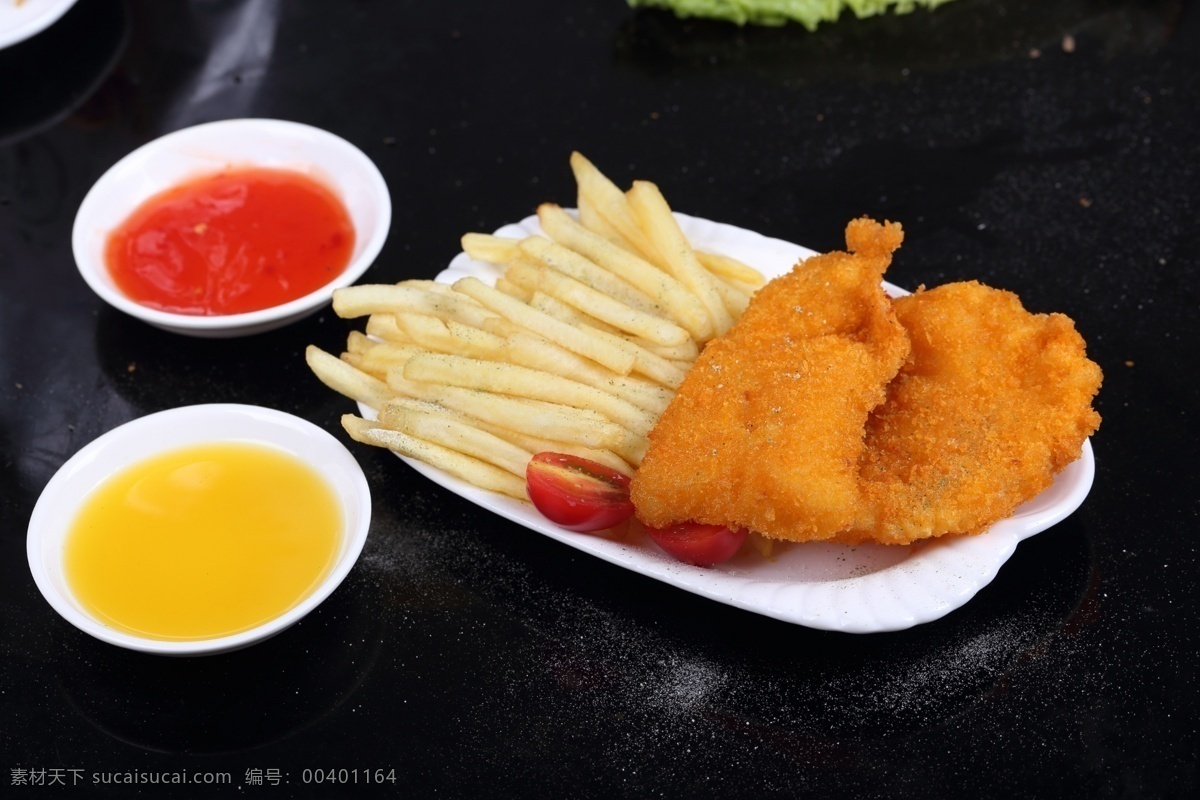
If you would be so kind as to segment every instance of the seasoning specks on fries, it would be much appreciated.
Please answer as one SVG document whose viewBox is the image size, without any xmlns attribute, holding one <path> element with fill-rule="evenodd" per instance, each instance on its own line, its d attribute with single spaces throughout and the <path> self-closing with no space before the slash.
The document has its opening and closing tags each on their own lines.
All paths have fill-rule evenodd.
<svg viewBox="0 0 1200 800">
<path fill-rule="evenodd" d="M 352 332 L 340 358 L 310 345 L 305 356 L 309 366 L 326 386 L 375 410 L 375 421 L 347 414 L 341 422 L 352 438 L 429 463 L 478 487 L 526 500 L 525 468 L 536 452 L 553 451 L 585 458 L 630 476 L 648 447 L 647 435 L 705 342 L 729 328 L 765 280 L 757 271 L 725 255 L 694 251 L 655 184 L 640 181 L 626 194 L 578 152 L 570 157 L 578 188 L 579 219 L 553 203 L 536 209 L 545 237 L 507 238 L 475 232 L 462 236 L 462 248 L 471 258 L 498 265 L 505 271 L 494 287 L 468 277 L 449 285 L 413 279 L 394 285 L 362 285 L 336 290 L 332 308 L 343 318 L 366 317 L 365 332 Z"/>
</svg>

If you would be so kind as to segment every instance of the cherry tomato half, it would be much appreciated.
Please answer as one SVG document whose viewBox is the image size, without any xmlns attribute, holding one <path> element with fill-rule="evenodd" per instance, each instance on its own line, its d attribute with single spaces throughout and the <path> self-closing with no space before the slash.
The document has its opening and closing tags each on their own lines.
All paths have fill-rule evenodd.
<svg viewBox="0 0 1200 800">
<path fill-rule="evenodd" d="M 749 535 L 746 529 L 731 529 L 725 526 L 700 524 L 695 522 L 684 522 L 659 529 L 646 527 L 647 533 L 661 548 L 676 559 L 695 566 L 710 567 L 728 560 L 738 551 Z"/>
<path fill-rule="evenodd" d="M 633 515 L 634 511 L 629 492 L 630 478 L 599 463 L 567 454 L 544 452 L 535 455 L 528 465 L 526 473 L 528 494 L 535 507 L 550 520 L 569 530 L 581 532 L 599 531 L 618 525 Z"/>
</svg>

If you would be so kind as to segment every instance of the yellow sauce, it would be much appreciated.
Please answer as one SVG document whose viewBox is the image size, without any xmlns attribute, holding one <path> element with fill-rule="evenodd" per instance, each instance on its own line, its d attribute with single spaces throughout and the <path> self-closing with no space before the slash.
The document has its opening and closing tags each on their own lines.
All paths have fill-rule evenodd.
<svg viewBox="0 0 1200 800">
<path fill-rule="evenodd" d="M 65 576 L 76 598 L 95 618 L 116 629 L 144 637 L 167 640 L 197 640 L 236 634 L 273 619 L 298 604 L 319 585 L 334 565 L 343 539 L 340 504 L 333 490 L 319 474 L 293 456 L 264 446 L 227 443 L 188 447 L 152 457 L 110 477 L 87 497 L 65 540 Z"/>
</svg>

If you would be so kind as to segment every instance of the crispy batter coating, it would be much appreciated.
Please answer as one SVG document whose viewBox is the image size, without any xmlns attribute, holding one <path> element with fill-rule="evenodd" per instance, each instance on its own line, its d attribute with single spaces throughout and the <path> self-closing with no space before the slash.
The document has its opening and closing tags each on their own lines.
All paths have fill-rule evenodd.
<svg viewBox="0 0 1200 800">
<path fill-rule="evenodd" d="M 852 221 L 845 232 L 850 253 L 835 252 L 810 258 L 760 290 L 741 319 L 726 335 L 708 344 L 650 435 L 650 447 L 632 482 L 632 498 L 641 521 L 655 528 L 686 520 L 749 528 L 769 537 L 796 540 L 828 539 L 852 525 L 861 506 L 857 464 L 863 449 L 864 428 L 870 411 L 885 399 L 886 387 L 904 361 L 910 345 L 881 286 L 881 277 L 903 237 L 900 225 L 863 219 Z"/>
<path fill-rule="evenodd" d="M 1080 456 L 1083 441 L 1098 428 L 1100 418 L 1090 405 L 1103 379 L 1100 368 L 1085 356 L 1085 342 L 1065 315 L 1028 313 L 1014 294 L 971 282 L 949 284 L 893 301 L 913 347 L 910 357 L 888 390 L 887 401 L 871 415 L 859 470 L 864 498 L 853 529 L 837 537 L 846 543 L 869 539 L 897 545 L 949 533 L 977 534 L 1049 486 L 1058 472 Z"/>
</svg>

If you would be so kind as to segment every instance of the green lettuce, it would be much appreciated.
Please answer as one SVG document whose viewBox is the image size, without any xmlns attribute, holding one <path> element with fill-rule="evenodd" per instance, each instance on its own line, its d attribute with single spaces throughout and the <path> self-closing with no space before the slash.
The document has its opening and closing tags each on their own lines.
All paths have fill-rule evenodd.
<svg viewBox="0 0 1200 800">
<path fill-rule="evenodd" d="M 849 8 L 859 18 L 885 13 L 891 9 L 896 13 L 908 13 L 918 6 L 935 8 L 951 0 L 626 0 L 631 7 L 652 7 L 670 9 L 681 17 L 705 17 L 726 20 L 742 25 L 749 23 L 762 25 L 779 26 L 791 21 L 798 22 L 813 31 L 820 22 L 835 21 L 844 8 Z"/>
</svg>

